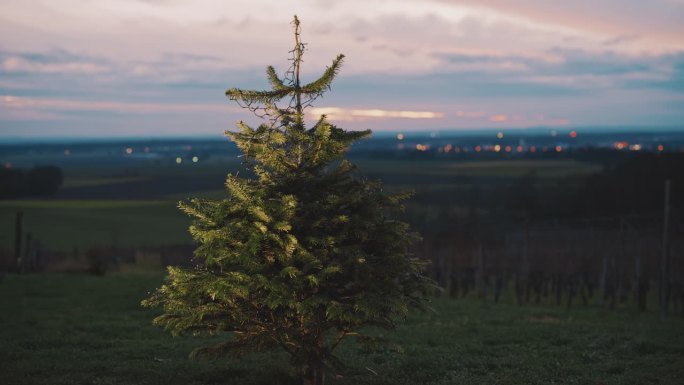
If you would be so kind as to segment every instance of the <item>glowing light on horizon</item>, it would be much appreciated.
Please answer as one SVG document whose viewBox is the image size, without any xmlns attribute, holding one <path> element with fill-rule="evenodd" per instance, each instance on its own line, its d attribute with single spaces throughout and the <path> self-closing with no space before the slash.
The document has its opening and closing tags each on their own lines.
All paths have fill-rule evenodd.
<svg viewBox="0 0 684 385">
<path fill-rule="evenodd" d="M 498 132 L 497 134 L 497 138 L 499 139 L 503 139 L 504 135 L 503 132 Z"/>
<path fill-rule="evenodd" d="M 494 151 L 498 153 L 499 152 L 501 151 L 501 146 L 497 144 L 497 145 L 494 146 Z"/>
<path fill-rule="evenodd" d="M 177 157 L 175 160 L 176 164 L 180 164 L 182 163 L 182 159 L 181 157 Z"/>
<path fill-rule="evenodd" d="M 129 155 L 133 153 L 133 148 L 129 147 L 125 149 L 126 154 L 130 154 Z"/>
<path fill-rule="evenodd" d="M 404 139 L 404 134 L 402 133 L 398 133 L 397 135 L 397 139 L 401 141 L 402 140 Z"/>
<path fill-rule="evenodd" d="M 629 143 L 626 141 L 622 141 L 618 142 L 615 142 L 614 144 L 614 148 L 618 150 L 622 150 L 627 148 L 629 147 Z"/>
<path fill-rule="evenodd" d="M 577 137 L 577 132 L 575 131 L 571 131 L 569 134 L 570 138 L 572 138 L 573 139 Z"/>
<path fill-rule="evenodd" d="M 199 160 L 198 156 L 193 156 L 192 158 L 192 162 L 195 163 L 197 163 Z"/>
</svg>

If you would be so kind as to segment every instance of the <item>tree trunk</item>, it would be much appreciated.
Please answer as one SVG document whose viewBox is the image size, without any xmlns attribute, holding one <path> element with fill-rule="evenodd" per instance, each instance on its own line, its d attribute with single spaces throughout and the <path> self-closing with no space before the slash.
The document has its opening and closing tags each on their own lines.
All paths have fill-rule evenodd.
<svg viewBox="0 0 684 385">
<path fill-rule="evenodd" d="M 303 378 L 303 385 L 325 385 L 325 375 L 324 370 L 322 365 L 318 364 L 311 364 L 304 369 Z"/>
<path fill-rule="evenodd" d="M 325 377 L 324 364 L 321 358 L 323 355 L 324 344 L 325 344 L 323 333 L 317 333 L 313 341 L 315 341 L 315 349 L 316 355 L 310 356 L 308 358 L 308 362 L 304 368 L 302 373 L 303 385 L 324 385 L 325 381 Z"/>
</svg>

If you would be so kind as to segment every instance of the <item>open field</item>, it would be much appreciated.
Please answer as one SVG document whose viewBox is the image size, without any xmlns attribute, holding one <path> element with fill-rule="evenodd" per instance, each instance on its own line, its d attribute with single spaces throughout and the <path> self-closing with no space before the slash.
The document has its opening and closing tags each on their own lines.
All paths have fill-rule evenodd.
<svg viewBox="0 0 684 385">
<path fill-rule="evenodd" d="M 227 195 L 222 187 L 227 172 L 235 172 L 241 168 L 237 161 L 219 163 L 126 167 L 105 167 L 97 170 L 81 166 L 67 170 L 64 184 L 54 198 L 39 200 L 16 200 L 0 201 L 0 249 L 12 250 L 14 240 L 14 219 L 18 211 L 24 211 L 24 233 L 30 233 L 46 248 L 71 253 L 76 247 L 80 250 L 91 246 L 112 245 L 124 247 L 156 246 L 192 242 L 186 230 L 191 220 L 176 208 L 177 201 L 193 197 L 219 199 Z M 473 199 L 497 201 L 497 197 L 488 197 L 485 191 L 499 191 L 514 179 L 531 174 L 549 180 L 556 177 L 585 175 L 598 170 L 598 166 L 572 160 L 526 160 L 467 162 L 435 161 L 428 160 L 419 162 L 366 159 L 356 159 L 362 175 L 372 178 L 380 178 L 389 190 L 416 190 L 417 196 L 411 201 L 420 206 L 439 204 L 440 209 L 451 206 L 462 206 Z"/>
<path fill-rule="evenodd" d="M 555 160 L 487 160 L 465 161 L 426 160 L 422 161 L 400 161 L 365 159 L 360 159 L 357 163 L 363 173 L 369 173 L 381 176 L 384 180 L 386 175 L 402 175 L 406 178 L 417 176 L 446 177 L 477 177 L 516 178 L 533 174 L 538 177 L 547 178 L 587 175 L 601 171 L 601 165 L 569 159 Z"/>
<path fill-rule="evenodd" d="M 69 253 L 75 248 L 82 250 L 91 246 L 115 245 L 121 247 L 134 247 L 184 243 L 192 242 L 187 230 L 190 219 L 177 209 L 175 201 L 109 200 L 22 200 L 18 201 L 0 201 L 0 248 L 12 249 L 14 237 L 14 219 L 17 212 L 22 210 L 24 219 L 24 232 L 32 234 L 33 239 L 39 240 L 44 247 Z"/>
<path fill-rule="evenodd" d="M 639 315 L 629 308 L 607 311 L 595 306 L 566 309 L 549 306 L 518 307 L 509 303 L 483 304 L 474 297 L 461 300 L 435 300 L 435 314 L 414 314 L 397 330 L 386 335 L 398 341 L 405 348 L 403 353 L 378 353 L 356 354 L 352 343 L 343 346 L 339 354 L 350 366 L 341 379 L 328 379 L 329 384 L 677 384 L 684 376 L 684 319 L 674 318 L 661 322 L 653 311 Z M 129 273 L 100 278 L 76 275 L 8 275 L 0 286 L 0 370 L 4 384 L 299 384 L 287 366 L 286 357 L 277 353 L 248 356 L 241 361 L 229 358 L 213 361 L 192 361 L 187 358 L 188 351 L 210 339 L 173 338 L 150 324 L 156 312 L 139 308 L 139 301 L 162 281 L 159 273 Z"/>
</svg>

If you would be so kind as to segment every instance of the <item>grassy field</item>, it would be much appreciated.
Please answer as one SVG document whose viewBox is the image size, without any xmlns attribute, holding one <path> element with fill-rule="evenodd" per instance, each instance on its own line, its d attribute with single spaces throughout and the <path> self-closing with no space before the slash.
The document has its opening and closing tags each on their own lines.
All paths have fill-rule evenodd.
<svg viewBox="0 0 684 385">
<path fill-rule="evenodd" d="M 350 366 L 341 379 L 328 379 L 329 384 L 680 384 L 684 376 L 684 319 L 671 319 L 661 322 L 655 313 L 637 314 L 626 307 L 613 312 L 596 307 L 567 309 L 554 307 L 520 307 L 510 304 L 483 304 L 472 297 L 457 301 L 435 300 L 435 314 L 412 314 L 400 328 L 388 334 L 404 346 L 405 353 L 356 354 L 352 343 L 343 346 L 339 354 Z M 227 358 L 212 361 L 187 359 L 187 354 L 193 348 L 209 341 L 205 338 L 172 338 L 149 323 L 157 312 L 139 308 L 139 301 L 162 281 L 159 273 L 128 273 L 101 278 L 76 275 L 52 275 L 6 276 L 0 287 L 0 384 L 299 384 L 282 354 L 274 353 L 249 356 L 242 360 Z"/>
<path fill-rule="evenodd" d="M 601 171 L 601 165 L 569 159 L 557 160 L 494 160 L 456 161 L 450 162 L 441 160 L 405 161 L 401 162 L 390 160 L 359 159 L 357 164 L 362 172 L 380 175 L 402 175 L 406 179 L 419 175 L 429 175 L 435 177 L 482 177 L 517 178 L 532 174 L 542 178 L 547 178 L 588 175 Z"/>
<path fill-rule="evenodd" d="M 192 221 L 175 207 L 178 201 L 192 197 L 220 199 L 227 195 L 221 188 L 226 172 L 240 170 L 240 163 L 236 160 L 219 164 L 146 167 L 133 169 L 139 176 L 124 176 L 119 168 L 96 171 L 92 168 L 75 169 L 67 174 L 63 188 L 54 199 L 40 200 L 18 200 L 0 201 L 0 249 L 12 250 L 14 243 L 14 223 L 16 212 L 24 212 L 24 233 L 30 232 L 45 248 L 71 253 L 76 247 L 81 251 L 91 246 L 113 245 L 123 247 L 156 246 L 192 242 L 186 230 Z M 469 189 L 483 186 L 488 191 L 496 188 L 489 186 L 492 178 L 501 183 L 532 173 L 543 178 L 588 174 L 597 171 L 597 166 L 572 160 L 523 160 L 464 162 L 426 161 L 418 162 L 364 159 L 358 159 L 363 175 L 382 179 L 388 189 L 414 189 L 422 205 L 437 202 L 444 206 Z M 464 181 L 464 177 L 484 178 L 484 180 Z"/>
<path fill-rule="evenodd" d="M 188 217 L 177 209 L 175 201 L 97 200 L 21 200 L 19 201 L 0 201 L 0 248 L 12 250 L 14 239 L 14 225 L 16 213 L 21 210 L 24 215 L 24 232 L 32 234 L 33 239 L 39 240 L 44 247 L 69 253 L 75 248 L 82 250 L 90 246 L 115 245 L 120 247 L 143 246 L 152 246 L 168 244 L 190 243 L 191 239 L 187 231 L 190 221 Z"/>
</svg>

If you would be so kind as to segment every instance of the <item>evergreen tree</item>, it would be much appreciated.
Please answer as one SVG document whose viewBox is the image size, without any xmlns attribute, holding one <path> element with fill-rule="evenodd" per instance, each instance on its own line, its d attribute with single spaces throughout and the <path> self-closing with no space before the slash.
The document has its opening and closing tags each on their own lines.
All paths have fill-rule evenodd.
<svg viewBox="0 0 684 385">
<path fill-rule="evenodd" d="M 341 365 L 332 353 L 345 337 L 354 336 L 364 345 L 377 342 L 359 330 L 366 325 L 393 329 L 396 321 L 406 315 L 410 307 L 424 307 L 426 291 L 433 283 L 422 274 L 423 263 L 410 256 L 410 246 L 417 238 L 407 224 L 395 219 L 407 194 L 386 194 L 379 183 L 361 178 L 353 165 L 342 157 L 352 142 L 370 135 L 370 131 L 349 132 L 332 125 L 323 115 L 310 129 L 305 127 L 304 110 L 327 90 L 340 69 L 344 56 L 340 54 L 317 80 L 302 86 L 299 73 L 305 46 L 301 43 L 299 20 L 294 16 L 295 41 L 290 68 L 282 80 L 270 65 L 266 71 L 273 89 L 266 91 L 228 89 L 227 96 L 266 119 L 257 129 L 239 121 L 240 132 L 226 132 L 243 153 L 256 178 L 248 179 L 229 174 L 226 183 L 228 198 L 217 201 L 194 199 L 179 204 L 181 209 L 195 218 L 190 232 L 199 245 L 195 252 L 196 269 L 170 267 L 164 285 L 142 304 L 146 306 L 163 306 L 165 312 L 153 321 L 173 333 L 225 334 L 227 339 L 218 345 L 197 349 L 191 354 L 243 353 L 247 351 L 282 347 L 290 356 L 292 364 L 300 370 L 305 383 L 322 384 L 324 370 L 336 370 Z"/>
</svg>

